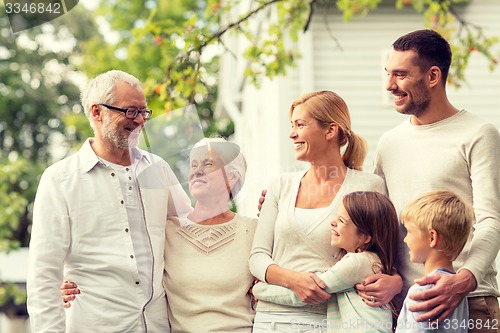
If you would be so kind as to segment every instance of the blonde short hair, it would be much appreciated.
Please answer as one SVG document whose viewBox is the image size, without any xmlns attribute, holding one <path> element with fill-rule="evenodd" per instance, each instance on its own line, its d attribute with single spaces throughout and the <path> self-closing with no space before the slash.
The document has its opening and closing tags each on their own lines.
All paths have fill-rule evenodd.
<svg viewBox="0 0 500 333">
<path fill-rule="evenodd" d="M 427 232 L 433 229 L 438 233 L 440 241 L 438 249 L 446 255 L 453 261 L 460 254 L 466 243 L 472 228 L 473 218 L 473 210 L 471 206 L 463 201 L 455 194 L 449 191 L 443 190 L 437 190 L 422 195 L 407 205 L 402 212 L 401 218 L 403 225 L 412 225 L 422 232 Z"/>
</svg>

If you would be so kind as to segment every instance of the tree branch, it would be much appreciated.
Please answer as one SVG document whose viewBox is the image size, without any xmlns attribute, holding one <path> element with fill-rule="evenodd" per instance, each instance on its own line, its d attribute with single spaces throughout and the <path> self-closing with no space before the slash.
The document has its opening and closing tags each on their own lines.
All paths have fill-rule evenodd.
<svg viewBox="0 0 500 333">
<path fill-rule="evenodd" d="M 284 0 L 272 0 L 262 4 L 262 5 L 253 10 L 238 20 L 229 24 L 209 37 L 209 38 L 201 43 L 198 47 L 189 49 L 182 58 L 186 59 L 189 58 L 190 54 L 194 52 L 201 54 L 204 48 L 208 45 L 215 40 L 220 39 L 225 33 L 234 28 L 239 26 L 246 21 L 251 17 L 269 6 L 279 2 L 286 1 Z"/>
</svg>

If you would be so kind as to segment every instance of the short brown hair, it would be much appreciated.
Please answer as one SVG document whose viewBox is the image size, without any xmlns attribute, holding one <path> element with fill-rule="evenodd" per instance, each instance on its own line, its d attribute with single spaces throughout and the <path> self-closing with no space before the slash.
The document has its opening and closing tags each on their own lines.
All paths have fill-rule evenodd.
<svg viewBox="0 0 500 333">
<path fill-rule="evenodd" d="M 450 45 L 446 39 L 437 32 L 429 29 L 418 30 L 413 31 L 398 38 L 392 45 L 394 50 L 401 51 L 413 50 L 417 54 L 416 63 L 420 68 L 422 72 L 426 71 L 432 66 L 436 66 L 440 68 L 442 75 L 442 82 L 445 86 L 452 60 L 452 53 Z"/>
</svg>

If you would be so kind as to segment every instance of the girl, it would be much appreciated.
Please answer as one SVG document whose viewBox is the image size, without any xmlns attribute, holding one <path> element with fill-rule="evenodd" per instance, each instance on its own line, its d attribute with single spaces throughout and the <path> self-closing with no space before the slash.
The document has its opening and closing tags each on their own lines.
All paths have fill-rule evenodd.
<svg viewBox="0 0 500 333">
<path fill-rule="evenodd" d="M 360 283 L 369 276 L 377 273 L 390 274 L 397 256 L 398 242 L 398 218 L 393 205 L 388 198 L 379 193 L 370 191 L 357 191 L 345 195 L 339 207 L 337 217 L 331 222 L 331 247 L 338 249 L 338 256 L 342 258 L 333 266 L 325 272 L 316 274 L 321 280 L 320 285 L 327 292 L 333 294 L 328 303 L 327 322 L 328 332 L 336 332 L 342 330 L 346 330 L 350 332 L 392 332 L 393 321 L 391 307 L 383 308 L 369 307 L 354 289 L 355 284 Z M 259 282 L 253 287 L 253 294 L 257 299 L 289 306 L 302 306 L 306 305 L 291 290 L 283 287 Z"/>
</svg>

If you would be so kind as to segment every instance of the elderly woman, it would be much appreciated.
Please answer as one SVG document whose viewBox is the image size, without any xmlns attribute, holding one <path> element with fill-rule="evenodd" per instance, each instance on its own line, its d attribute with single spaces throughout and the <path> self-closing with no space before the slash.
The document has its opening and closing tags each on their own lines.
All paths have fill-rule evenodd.
<svg viewBox="0 0 500 333">
<path fill-rule="evenodd" d="M 172 333 L 216 332 L 223 333 L 251 332 L 255 313 L 252 306 L 252 298 L 249 292 L 255 279 L 249 271 L 248 259 L 256 226 L 256 219 L 241 216 L 228 209 L 243 185 L 246 171 L 246 163 L 237 145 L 220 138 L 206 138 L 199 141 L 190 152 L 189 191 L 196 202 L 193 211 L 185 217 L 167 221 L 166 233 L 164 285 L 168 300 L 169 319 Z M 62 292 L 75 294 L 79 291 L 73 283 L 64 283 Z M 62 295 L 65 301 L 74 300 L 74 295 Z"/>
<path fill-rule="evenodd" d="M 248 292 L 253 284 L 254 279 L 248 268 L 248 259 L 257 220 L 236 214 L 228 208 L 241 188 L 245 179 L 246 163 L 237 145 L 220 139 L 203 139 L 195 145 L 190 154 L 189 191 L 196 201 L 193 212 L 184 219 L 168 221 L 166 232 L 165 261 L 165 275 L 164 282 L 167 294 L 172 332 L 251 332 L 254 313 L 251 304 L 251 297 Z"/>
</svg>

